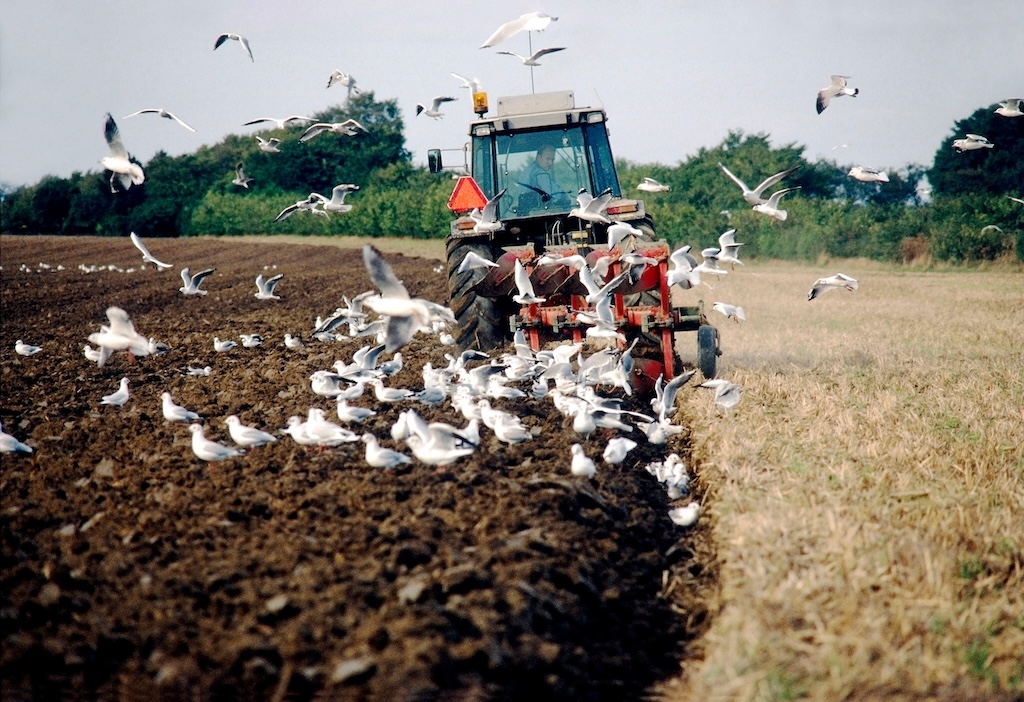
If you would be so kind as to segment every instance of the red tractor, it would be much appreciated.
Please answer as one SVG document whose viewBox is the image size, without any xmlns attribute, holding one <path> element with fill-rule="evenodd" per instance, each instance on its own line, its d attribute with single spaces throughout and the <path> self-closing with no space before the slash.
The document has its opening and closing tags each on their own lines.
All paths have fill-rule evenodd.
<svg viewBox="0 0 1024 702">
<path fill-rule="evenodd" d="M 647 389 L 662 373 L 668 380 L 682 371 L 683 365 L 674 345 L 678 332 L 697 331 L 697 366 L 706 378 L 714 377 L 719 350 L 717 330 L 707 321 L 702 305 L 675 305 L 668 281 L 670 246 L 658 238 L 643 201 L 623 197 L 608 137 L 606 113 L 600 108 L 576 107 L 572 91 L 499 98 L 496 115 L 487 117 L 486 95 L 473 96 L 479 118 L 471 122 L 463 166 L 470 174 L 461 178 L 448 205 L 460 215 L 452 224 L 447 241 L 447 268 L 450 303 L 458 324 L 455 336 L 460 347 L 488 351 L 511 339 L 520 328 L 535 351 L 549 341 L 584 341 L 595 309 L 585 301 L 588 294 L 577 265 L 582 255 L 590 269 L 611 280 L 637 260 L 646 259 L 646 263 L 625 278 L 612 292 L 611 315 L 621 348 L 634 343 L 634 388 Z M 524 267 L 540 303 L 520 304 L 514 301 L 516 260 Z M 608 229 L 621 221 L 643 232 L 608 246 Z M 577 210 L 580 200 L 603 195 L 599 216 Z M 459 271 L 470 252 L 498 266 Z M 490 208 L 499 225 L 480 220 L 485 201 L 501 194 Z M 431 172 L 442 171 L 441 150 L 427 153 Z M 535 163 L 547 159 L 547 178 L 537 185 Z M 550 265 L 551 259 L 566 259 L 567 263 Z"/>
</svg>

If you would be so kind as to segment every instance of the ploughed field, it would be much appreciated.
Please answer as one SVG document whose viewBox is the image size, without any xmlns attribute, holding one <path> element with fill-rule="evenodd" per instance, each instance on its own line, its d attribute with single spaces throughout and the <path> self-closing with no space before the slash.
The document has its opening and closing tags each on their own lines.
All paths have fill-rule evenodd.
<svg viewBox="0 0 1024 702">
<path fill-rule="evenodd" d="M 0 337 L 0 416 L 5 430 L 35 448 L 31 455 L 3 454 L 0 481 L 0 689 L 3 699 L 185 697 L 196 699 L 527 699 L 617 700 L 634 698 L 680 672 L 680 662 L 699 654 L 686 645 L 707 628 L 707 604 L 717 584 L 708 527 L 681 529 L 666 516 L 673 502 L 645 466 L 673 451 L 691 462 L 686 432 L 657 447 L 632 432 L 639 444 L 618 467 L 600 460 L 612 429 L 581 437 L 547 399 L 494 400 L 492 404 L 520 416 L 536 436 L 518 445 L 504 444 L 484 427 L 477 451 L 442 470 L 417 462 L 391 470 L 368 467 L 362 441 L 324 449 L 301 446 L 280 431 L 291 417 L 318 406 L 336 421 L 334 401 L 311 392 L 309 375 L 351 357 L 368 339 L 320 342 L 308 338 L 315 320 L 371 287 L 358 248 L 205 239 L 148 240 L 153 255 L 176 266 L 164 272 L 141 267 L 141 257 L 127 238 L 3 237 L 0 253 L 3 322 Z M 164 421 L 160 397 L 167 390 L 175 402 L 199 413 L 207 437 L 231 445 L 224 419 L 230 415 L 278 435 L 280 440 L 220 463 L 205 463 L 193 455 L 188 424 Z M 119 352 L 101 369 L 81 353 L 90 333 L 98 331 L 111 304 L 126 309 L 138 331 L 168 345 L 170 351 L 133 360 Z M 400 412 L 411 407 L 429 421 L 467 422 L 451 404 L 380 403 L 370 389 L 354 403 L 378 412 L 353 430 L 373 432 L 385 446 L 411 453 L 389 433 Z M 446 302 L 446 280 L 437 260 L 384 254 L 413 296 Z M 443 368 L 452 349 L 421 333 L 403 351 L 404 368 L 386 385 L 420 390 L 424 363 Z M 182 266 L 217 269 L 205 283 L 208 296 L 185 296 L 178 291 Z M 599 466 L 591 480 L 570 475 L 570 445 L 579 442 Z M 215 353 L 213 337 L 238 339 L 241 333 L 263 335 L 262 346 Z M 278 301 L 256 300 L 254 278 L 283 272 Z M 127 376 L 131 397 L 122 408 L 99 404 Z M 18 338 L 44 349 L 30 358 L 13 352 Z M 301 336 L 305 349 L 286 349 L 284 333 Z M 187 375 L 186 368 L 210 365 L 209 377 Z M 650 410 L 634 397 L 634 410 Z"/>
</svg>

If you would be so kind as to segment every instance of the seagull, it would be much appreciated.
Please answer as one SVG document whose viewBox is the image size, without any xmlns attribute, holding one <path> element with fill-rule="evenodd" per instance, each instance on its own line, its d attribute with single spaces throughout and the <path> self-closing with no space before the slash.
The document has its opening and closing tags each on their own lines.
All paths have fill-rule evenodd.
<svg viewBox="0 0 1024 702">
<path fill-rule="evenodd" d="M 840 273 L 838 273 L 830 277 L 817 279 L 814 284 L 808 295 L 808 301 L 812 300 L 830 290 L 844 288 L 850 291 L 854 291 L 858 289 L 859 285 L 858 281 L 851 277 Z"/>
<path fill-rule="evenodd" d="M 678 409 L 675 403 L 676 397 L 680 388 L 692 379 L 696 372 L 695 368 L 674 377 L 666 384 L 662 384 L 662 375 L 655 384 L 655 396 L 650 402 L 652 409 L 658 416 L 659 423 L 668 424 Z"/>
<path fill-rule="evenodd" d="M 1024 199 L 1011 196 L 1007 196 L 1009 200 L 1016 202 L 1020 204 L 1024 205 Z"/>
<path fill-rule="evenodd" d="M 248 189 L 249 183 L 253 182 L 253 178 L 246 176 L 243 169 L 243 163 L 239 162 L 235 168 L 236 176 L 232 182 L 232 184 Z"/>
<path fill-rule="evenodd" d="M 337 412 L 339 420 L 343 422 L 351 422 L 360 423 L 377 413 L 373 410 L 365 408 L 349 405 L 347 400 L 340 396 L 337 398 Z"/>
<path fill-rule="evenodd" d="M 408 292 L 391 267 L 371 245 L 365 245 L 363 249 L 364 264 L 371 280 L 380 291 L 380 295 L 371 295 L 363 300 L 363 304 L 378 314 L 388 317 L 385 335 L 385 349 L 387 353 L 393 353 L 409 342 L 414 334 L 421 328 L 430 329 L 431 318 L 437 314 L 454 325 L 454 316 L 449 309 L 422 299 L 410 297 Z"/>
<path fill-rule="evenodd" d="M 694 501 L 683 507 L 674 508 L 667 511 L 672 522 L 679 526 L 688 527 L 696 523 L 701 510 L 699 502 Z"/>
<path fill-rule="evenodd" d="M 202 368 L 187 366 L 187 371 L 188 375 L 197 376 L 209 376 L 212 371 L 212 366 L 207 366 Z"/>
<path fill-rule="evenodd" d="M 263 336 L 259 334 L 241 334 L 240 337 L 241 338 L 243 347 L 248 348 L 255 348 L 261 345 L 264 340 Z"/>
<path fill-rule="evenodd" d="M 460 88 L 469 89 L 475 94 L 484 91 L 481 82 L 475 77 L 471 79 L 453 72 L 450 74 L 461 82 Z"/>
<path fill-rule="evenodd" d="M 289 333 L 284 334 L 284 343 L 287 348 L 294 350 L 303 348 L 304 346 L 301 340 Z"/>
<path fill-rule="evenodd" d="M 666 192 L 670 190 L 670 186 L 665 185 L 654 179 L 649 177 L 644 177 L 641 183 L 636 186 L 636 189 L 646 192 L 656 193 L 657 192 Z"/>
<path fill-rule="evenodd" d="M 504 229 L 503 223 L 497 219 L 497 214 L 498 202 L 505 193 L 507 189 L 503 189 L 487 201 L 482 211 L 476 208 L 471 211 L 469 216 L 473 219 L 475 223 L 473 231 L 478 234 L 492 233 Z"/>
<path fill-rule="evenodd" d="M 861 166 L 853 166 L 848 173 L 848 176 L 862 182 L 870 183 L 871 182 L 880 182 L 889 183 L 889 177 L 885 171 Z"/>
<path fill-rule="evenodd" d="M 607 228 L 607 243 L 608 251 L 616 247 L 619 243 L 629 237 L 635 238 L 644 236 L 644 231 L 625 222 L 616 222 Z"/>
<path fill-rule="evenodd" d="M 278 148 L 282 140 L 275 138 L 265 139 L 257 135 L 255 138 L 257 139 L 260 151 L 270 153 L 280 153 L 280 148 Z"/>
<path fill-rule="evenodd" d="M 986 148 L 991 149 L 994 145 L 984 136 L 968 133 L 965 138 L 954 140 L 952 144 L 953 148 L 959 153 L 966 151 L 975 150 Z"/>
<path fill-rule="evenodd" d="M 592 197 L 585 189 L 581 189 L 577 196 L 577 207 L 571 209 L 568 215 L 583 220 L 608 224 L 612 221 L 605 216 L 605 212 L 612 195 L 610 187 L 604 191 L 597 197 Z"/>
<path fill-rule="evenodd" d="M 120 381 L 118 390 L 111 394 L 102 397 L 101 404 L 113 406 L 122 406 L 129 400 L 129 392 L 128 388 L 129 380 L 127 377 L 123 377 Z"/>
<path fill-rule="evenodd" d="M 150 252 L 139 236 L 134 232 L 130 232 L 130 239 L 136 248 L 142 253 L 143 261 L 145 263 L 153 263 L 160 270 L 173 267 L 173 265 L 164 263 L 156 259 Z"/>
<path fill-rule="evenodd" d="M 610 464 L 619 464 L 624 460 L 629 451 L 636 447 L 638 444 L 630 439 L 622 437 L 617 437 L 609 440 L 603 453 L 604 461 Z"/>
<path fill-rule="evenodd" d="M 456 101 L 457 98 L 449 96 L 437 96 L 433 98 L 430 108 L 428 108 L 421 104 L 416 104 L 416 115 L 423 113 L 427 116 L 436 119 L 442 118 L 444 113 L 439 111 L 441 104 L 452 101 Z"/>
<path fill-rule="evenodd" d="M 327 198 L 318 193 L 310 193 L 306 199 L 300 200 L 282 210 L 274 221 L 279 222 L 288 217 L 295 212 L 301 210 L 308 211 L 316 215 L 330 217 L 325 210 L 317 209 L 317 205 L 321 205 L 327 202 Z"/>
<path fill-rule="evenodd" d="M 283 277 L 283 273 L 275 275 L 268 279 L 264 279 L 262 273 L 257 275 L 255 282 L 258 290 L 254 295 L 257 299 L 264 300 L 278 300 L 281 298 L 273 293 L 277 285 Z"/>
<path fill-rule="evenodd" d="M 410 457 L 397 451 L 380 446 L 376 437 L 370 433 L 364 433 L 360 439 L 366 444 L 366 461 L 371 466 L 381 468 L 391 469 L 398 465 L 413 462 Z"/>
<path fill-rule="evenodd" d="M 457 269 L 457 273 L 463 273 L 471 270 L 483 268 L 500 268 L 499 264 L 489 260 L 472 251 L 468 251 Z"/>
<path fill-rule="evenodd" d="M 170 348 L 166 343 L 158 341 L 153 337 L 148 338 L 148 349 L 149 355 L 162 355 L 169 352 Z"/>
<path fill-rule="evenodd" d="M 165 392 L 161 394 L 162 402 L 162 413 L 166 421 L 191 421 L 201 419 L 198 414 L 174 403 L 170 392 Z"/>
<path fill-rule="evenodd" d="M 243 126 L 249 126 L 266 122 L 273 122 L 277 129 L 283 129 L 294 126 L 304 126 L 308 123 L 317 122 L 314 118 L 310 117 L 295 115 L 283 118 L 265 117 L 257 118 L 243 123 Z"/>
<path fill-rule="evenodd" d="M 848 76 L 832 75 L 830 84 L 818 92 L 816 103 L 817 114 L 822 113 L 829 103 L 831 98 L 846 95 L 856 97 L 860 89 L 847 87 Z"/>
<path fill-rule="evenodd" d="M 744 265 L 738 258 L 739 252 L 739 248 L 745 244 L 734 241 L 736 229 L 730 229 L 719 236 L 719 246 L 720 250 L 718 258 L 720 263 L 731 263 L 734 270 L 737 264 Z"/>
<path fill-rule="evenodd" d="M 237 342 L 230 339 L 221 341 L 216 335 L 213 340 L 214 350 L 217 352 L 223 353 L 229 351 L 237 346 Z"/>
<path fill-rule="evenodd" d="M 516 257 L 514 272 L 514 280 L 517 290 L 517 294 L 513 296 L 513 300 L 521 305 L 538 304 L 545 301 L 546 298 L 536 297 L 531 280 L 520 260 Z"/>
<path fill-rule="evenodd" d="M 209 292 L 200 288 L 205 279 L 216 270 L 213 268 L 206 269 L 191 275 L 189 267 L 184 267 L 180 273 L 183 282 L 183 286 L 179 288 L 179 291 L 186 295 L 205 295 Z"/>
<path fill-rule="evenodd" d="M 685 245 L 672 253 L 669 258 L 673 268 L 669 271 L 666 279 L 669 286 L 677 285 L 684 290 L 693 288 L 701 283 L 701 273 L 698 269 L 698 265 L 694 256 L 690 254 L 691 246 Z"/>
<path fill-rule="evenodd" d="M 100 359 L 101 355 L 101 350 L 97 349 L 93 349 L 88 343 L 83 346 L 83 352 L 87 360 L 98 363 Z"/>
<path fill-rule="evenodd" d="M 515 52 L 509 51 L 499 51 L 498 54 L 515 56 L 520 59 L 525 66 L 540 66 L 537 60 L 543 56 L 552 53 L 564 50 L 566 47 L 552 47 L 539 49 L 529 56 L 524 56 Z"/>
<path fill-rule="evenodd" d="M 777 220 L 784 221 L 788 215 L 787 211 L 779 208 L 779 204 L 782 197 L 789 192 L 800 189 L 803 186 L 782 189 L 773 193 L 766 202 L 752 206 L 752 210 L 770 216 L 773 222 Z"/>
<path fill-rule="evenodd" d="M 15 348 L 16 353 L 23 356 L 32 356 L 42 351 L 42 347 L 29 344 L 27 344 L 20 339 L 16 341 Z"/>
<path fill-rule="evenodd" d="M 596 474 L 596 467 L 593 460 L 586 456 L 582 447 L 579 443 L 572 444 L 571 451 L 572 457 L 570 471 L 573 476 L 591 478 Z"/>
<path fill-rule="evenodd" d="M 721 313 L 727 318 L 735 320 L 737 322 L 746 320 L 745 311 L 743 307 L 737 306 L 722 302 L 713 302 L 713 309 Z"/>
<path fill-rule="evenodd" d="M 12 435 L 7 433 L 2 430 L 2 425 L 0 425 L 0 453 L 12 453 L 16 452 L 27 453 L 32 453 L 34 449 L 30 446 L 17 439 Z"/>
<path fill-rule="evenodd" d="M 107 112 L 104 133 L 111 155 L 103 158 L 99 161 L 104 168 L 111 171 L 110 188 L 112 193 L 118 192 L 114 182 L 120 185 L 121 190 L 127 191 L 132 185 L 141 185 L 145 179 L 145 175 L 141 166 L 131 161 L 130 157 L 121 139 L 118 127 L 111 114 Z"/>
<path fill-rule="evenodd" d="M 765 179 L 756 188 L 751 189 L 720 162 L 718 164 L 721 169 L 734 183 L 740 187 L 743 192 L 743 198 L 749 205 L 754 206 L 768 202 L 762 195 L 763 191 L 776 184 L 784 178 L 795 171 L 800 166 L 795 166 L 784 171 L 775 174 Z"/>
<path fill-rule="evenodd" d="M 722 380 L 714 380 L 702 382 L 702 387 L 714 387 L 715 389 L 715 395 L 714 400 L 717 406 L 724 411 L 730 411 L 736 407 L 740 400 L 742 388 L 737 384 Z M 716 385 L 710 386 L 707 383 L 716 383 Z"/>
<path fill-rule="evenodd" d="M 1004 117 L 1020 117 L 1024 116 L 1024 111 L 1021 110 L 1021 98 L 1009 98 L 1004 102 L 999 103 L 1000 106 L 993 112 Z"/>
<path fill-rule="evenodd" d="M 89 335 L 88 340 L 100 347 L 100 355 L 97 361 L 98 366 L 102 367 L 114 351 L 127 351 L 131 357 L 149 355 L 149 339 L 136 331 L 127 313 L 122 308 L 111 306 L 105 311 L 110 325 L 101 325 L 101 331 Z"/>
<path fill-rule="evenodd" d="M 350 211 L 352 209 L 352 205 L 344 203 L 345 198 L 348 193 L 358 191 L 360 186 L 352 184 L 338 184 L 332 190 L 332 195 L 329 201 L 325 199 L 322 205 L 323 209 L 330 212 L 343 213 Z"/>
<path fill-rule="evenodd" d="M 326 88 L 328 89 L 337 83 L 347 89 L 347 100 L 354 93 L 358 95 L 361 91 L 356 85 L 356 80 L 350 75 L 338 69 L 334 69 L 330 74 Z"/>
<path fill-rule="evenodd" d="M 728 274 L 728 272 L 719 266 L 719 254 L 720 252 L 718 248 L 711 247 L 704 249 L 701 253 L 703 261 L 693 270 L 700 275 L 711 275 L 720 277 Z M 709 285 L 705 279 L 704 284 L 713 289 L 715 286 Z"/>
<path fill-rule="evenodd" d="M 142 114 L 152 113 L 157 114 L 161 117 L 174 120 L 183 127 L 192 132 L 196 132 L 196 130 L 175 115 L 162 108 L 146 108 L 138 111 L 126 116 L 125 119 Z"/>
<path fill-rule="evenodd" d="M 349 119 L 342 122 L 336 123 L 318 122 L 308 127 L 299 138 L 299 142 L 305 142 L 317 136 L 322 133 L 329 131 L 342 136 L 354 136 L 358 134 L 359 130 L 368 133 L 368 130 L 355 119 Z"/>
<path fill-rule="evenodd" d="M 202 460 L 210 462 L 244 455 L 242 450 L 221 444 L 205 438 L 202 424 L 195 423 L 190 425 L 189 430 L 192 434 L 191 443 L 193 453 Z"/>
<path fill-rule="evenodd" d="M 248 41 L 244 36 L 234 33 L 222 33 L 217 38 L 215 42 L 214 50 L 220 47 L 225 41 L 230 40 L 238 41 L 253 63 L 254 61 L 250 46 Z"/>
<path fill-rule="evenodd" d="M 539 12 L 531 12 L 522 15 L 516 19 L 502 24 L 479 48 L 488 48 L 502 42 L 523 31 L 542 31 L 547 28 L 552 21 L 557 21 L 558 18 Z"/>
<path fill-rule="evenodd" d="M 278 441 L 277 437 L 269 433 L 253 427 L 243 425 L 236 415 L 230 415 L 225 420 L 232 440 L 237 444 L 244 447 L 256 447 Z"/>
<path fill-rule="evenodd" d="M 326 419 L 324 410 L 317 408 L 310 408 L 304 430 L 307 436 L 314 440 L 318 446 L 338 446 L 343 443 L 358 441 L 359 437 L 347 429 Z"/>
</svg>

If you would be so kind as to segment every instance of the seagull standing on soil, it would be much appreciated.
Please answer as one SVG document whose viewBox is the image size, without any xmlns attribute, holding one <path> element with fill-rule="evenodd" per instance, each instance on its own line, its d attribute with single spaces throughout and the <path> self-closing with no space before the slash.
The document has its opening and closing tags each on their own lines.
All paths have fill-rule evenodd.
<svg viewBox="0 0 1024 702">
<path fill-rule="evenodd" d="M 255 280 L 258 291 L 253 295 L 258 299 L 263 300 L 278 300 L 281 298 L 273 293 L 277 285 L 283 277 L 284 273 L 273 276 L 265 280 L 262 274 L 258 274 Z"/>
<path fill-rule="evenodd" d="M 768 188 L 773 186 L 787 176 L 794 172 L 800 166 L 796 166 L 770 176 L 758 184 L 756 188 L 751 189 L 745 183 L 732 173 L 729 169 L 719 162 L 718 164 L 721 170 L 741 189 L 743 198 L 749 205 L 753 206 L 765 203 L 767 200 L 762 197 L 762 193 Z"/>
<path fill-rule="evenodd" d="M 215 352 L 223 353 L 229 351 L 237 346 L 237 342 L 229 339 L 221 341 L 219 337 L 215 336 L 213 342 Z"/>
<path fill-rule="evenodd" d="M 244 455 L 242 450 L 221 444 L 205 438 L 202 424 L 194 423 L 188 428 L 192 435 L 191 442 L 193 453 L 202 460 L 211 462 Z"/>
<path fill-rule="evenodd" d="M 590 478 L 596 475 L 597 470 L 593 460 L 586 456 L 581 444 L 577 443 L 572 445 L 571 450 L 572 457 L 570 469 L 571 474 L 578 477 L 583 477 Z"/>
<path fill-rule="evenodd" d="M 118 390 L 111 394 L 102 397 L 101 404 L 113 406 L 122 406 L 129 400 L 129 392 L 128 388 L 129 380 L 127 377 L 123 377 L 120 381 Z"/>
<path fill-rule="evenodd" d="M 232 440 L 237 444 L 244 447 L 257 447 L 279 440 L 273 435 L 254 427 L 243 425 L 236 415 L 230 415 L 225 420 Z"/>
<path fill-rule="evenodd" d="M 216 270 L 213 268 L 209 268 L 191 275 L 189 267 L 184 267 L 180 273 L 183 282 L 183 286 L 179 288 L 179 291 L 186 295 L 205 295 L 209 292 L 200 288 L 205 279 Z"/>
<path fill-rule="evenodd" d="M 819 115 L 828 107 L 831 98 L 847 95 L 855 98 L 859 93 L 859 89 L 847 87 L 848 76 L 832 75 L 830 84 L 818 92 L 816 102 L 816 110 Z"/>
<path fill-rule="evenodd" d="M 104 168 L 112 172 L 110 180 L 110 188 L 112 193 L 117 192 L 115 182 L 120 185 L 121 190 L 127 191 L 132 185 L 141 185 L 145 179 L 145 175 L 141 166 L 131 161 L 128 153 L 122 141 L 118 127 L 111 114 L 107 112 L 104 133 L 111 155 L 103 158 L 99 161 Z"/>
<path fill-rule="evenodd" d="M 603 457 L 606 462 L 610 464 L 619 464 L 624 460 L 629 451 L 637 446 L 636 442 L 624 437 L 615 437 L 609 441 L 603 453 Z"/>
<path fill-rule="evenodd" d="M 372 433 L 364 433 L 360 439 L 366 444 L 366 460 L 369 465 L 374 467 L 390 469 L 398 465 L 412 462 L 412 459 L 408 456 L 399 452 L 379 445 L 377 438 Z"/>
<path fill-rule="evenodd" d="M 808 302 L 831 290 L 843 288 L 850 291 L 854 291 L 858 289 L 859 285 L 858 281 L 851 277 L 841 273 L 838 273 L 834 275 L 826 278 L 821 278 L 816 281 L 808 294 Z"/>
<path fill-rule="evenodd" d="M 218 49 L 220 46 L 228 40 L 233 40 L 238 41 L 241 46 L 249 57 L 252 63 L 254 60 L 253 55 L 248 40 L 242 35 L 234 33 L 222 33 L 217 38 L 215 42 L 214 50 Z"/>
<path fill-rule="evenodd" d="M 244 348 L 255 348 L 261 345 L 265 338 L 259 334 L 239 334 Z"/>
<path fill-rule="evenodd" d="M 680 526 L 687 527 L 691 526 L 696 523 L 701 510 L 699 502 L 693 501 L 691 503 L 683 507 L 674 508 L 669 510 L 668 514 L 673 523 Z"/>
<path fill-rule="evenodd" d="M 438 119 L 443 117 L 444 113 L 440 112 L 440 107 L 443 103 L 457 100 L 457 98 L 450 96 L 435 96 L 429 108 L 421 104 L 416 104 L 416 116 L 422 113 L 431 118 Z"/>
<path fill-rule="evenodd" d="M 134 232 L 130 232 L 130 239 L 135 247 L 142 253 L 143 261 L 145 263 L 152 263 L 157 266 L 158 270 L 162 270 L 173 267 L 173 265 L 164 263 L 155 258 L 150 252 L 139 236 Z"/>
<path fill-rule="evenodd" d="M 174 403 L 170 392 L 165 392 L 161 394 L 162 402 L 162 412 L 166 421 L 191 421 L 200 419 L 200 416 L 194 412 Z"/>
<path fill-rule="evenodd" d="M 170 119 L 175 121 L 183 127 L 192 132 L 196 132 L 196 130 L 175 115 L 162 108 L 146 108 L 138 111 L 126 116 L 125 119 L 142 114 L 154 113 L 164 118 Z"/>
<path fill-rule="evenodd" d="M 30 446 L 20 441 L 12 435 L 7 433 L 2 430 L 2 425 L 0 425 L 0 453 L 12 453 L 16 452 L 27 453 L 32 453 L 34 449 Z"/>
<path fill-rule="evenodd" d="M 15 350 L 17 354 L 28 357 L 32 356 L 42 351 L 42 347 L 25 343 L 20 339 L 16 341 Z"/>
</svg>

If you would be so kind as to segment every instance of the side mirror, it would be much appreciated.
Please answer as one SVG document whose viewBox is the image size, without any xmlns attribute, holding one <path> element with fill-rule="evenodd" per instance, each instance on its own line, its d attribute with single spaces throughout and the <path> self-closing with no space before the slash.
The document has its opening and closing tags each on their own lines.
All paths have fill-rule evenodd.
<svg viewBox="0 0 1024 702">
<path fill-rule="evenodd" d="M 443 168 L 441 150 L 439 149 L 431 149 L 427 151 L 427 160 L 429 172 L 435 174 L 441 172 Z"/>
</svg>

